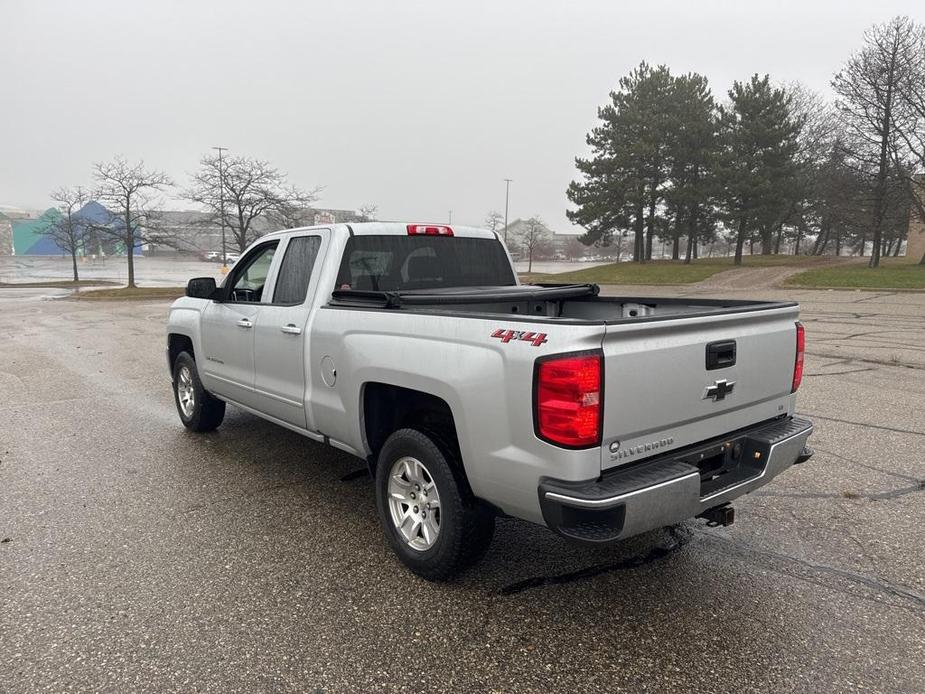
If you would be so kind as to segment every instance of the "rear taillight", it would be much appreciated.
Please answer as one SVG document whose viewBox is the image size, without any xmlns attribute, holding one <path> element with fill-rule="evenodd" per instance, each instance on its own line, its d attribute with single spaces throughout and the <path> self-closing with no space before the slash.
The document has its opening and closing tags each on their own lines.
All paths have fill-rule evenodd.
<svg viewBox="0 0 925 694">
<path fill-rule="evenodd" d="M 406 226 L 408 235 L 425 235 L 448 236 L 453 236 L 454 234 L 452 228 L 448 226 L 441 225 L 409 224 Z"/>
<path fill-rule="evenodd" d="M 581 448 L 599 445 L 601 437 L 602 401 L 602 356 L 598 353 L 582 353 L 537 361 L 535 379 L 535 427 L 537 435 L 548 442 L 567 447 Z"/>
<path fill-rule="evenodd" d="M 801 384 L 804 366 L 805 332 L 804 326 L 800 322 L 796 322 L 796 352 L 792 382 L 792 393 L 797 391 Z"/>
</svg>

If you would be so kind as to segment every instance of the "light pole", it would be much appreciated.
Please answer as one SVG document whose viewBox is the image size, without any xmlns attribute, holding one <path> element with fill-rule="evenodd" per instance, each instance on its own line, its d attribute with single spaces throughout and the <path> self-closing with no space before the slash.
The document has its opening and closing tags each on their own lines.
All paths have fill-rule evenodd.
<svg viewBox="0 0 925 694">
<path fill-rule="evenodd" d="M 507 179 L 507 178 L 503 180 L 506 182 L 505 211 L 504 222 L 504 239 L 506 245 L 507 243 L 508 215 L 509 203 L 509 190 L 512 179 Z"/>
<path fill-rule="evenodd" d="M 218 151 L 220 187 L 220 214 L 222 245 L 222 266 L 221 270 L 223 274 L 228 272 L 227 264 L 226 241 L 224 209 L 224 190 L 223 167 L 223 151 L 227 151 L 227 148 L 221 147 L 213 147 L 211 148 Z"/>
<path fill-rule="evenodd" d="M 448 212 L 448 223 L 451 224 L 452 224 L 452 216 L 453 212 L 454 211 L 450 210 Z"/>
</svg>

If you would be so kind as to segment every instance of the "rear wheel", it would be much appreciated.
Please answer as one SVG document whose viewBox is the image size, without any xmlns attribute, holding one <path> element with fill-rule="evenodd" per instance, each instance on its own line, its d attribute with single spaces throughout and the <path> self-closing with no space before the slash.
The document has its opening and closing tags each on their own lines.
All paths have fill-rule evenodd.
<svg viewBox="0 0 925 694">
<path fill-rule="evenodd" d="M 482 557 L 489 546 L 494 530 L 494 515 L 476 502 L 468 491 L 452 453 L 435 438 L 413 429 L 401 429 L 390 435 L 379 455 L 376 473 L 377 502 L 381 523 L 392 549 L 409 569 L 426 579 L 436 581 L 451 578 Z"/>
<path fill-rule="evenodd" d="M 199 378 L 194 359 L 188 352 L 181 352 L 174 363 L 173 376 L 173 387 L 178 414 L 185 427 L 193 431 L 200 432 L 212 431 L 220 425 L 225 413 L 225 402 L 214 397 L 204 389 Z"/>
</svg>

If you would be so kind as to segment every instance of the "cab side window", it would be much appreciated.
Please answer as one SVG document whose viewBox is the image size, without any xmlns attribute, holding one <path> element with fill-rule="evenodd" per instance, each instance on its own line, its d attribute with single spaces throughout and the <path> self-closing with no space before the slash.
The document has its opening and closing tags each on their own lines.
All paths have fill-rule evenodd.
<svg viewBox="0 0 925 694">
<path fill-rule="evenodd" d="M 290 239 L 280 268 L 273 299 L 273 304 L 285 304 L 290 305 L 304 303 L 314 264 L 321 244 L 321 238 L 317 236 L 299 236 Z"/>
<path fill-rule="evenodd" d="M 230 300 L 234 302 L 247 303 L 260 303 L 263 299 L 266 281 L 276 249 L 277 243 L 273 242 L 257 248 L 242 260 L 240 268 L 236 267 L 234 271 L 230 293 Z"/>
</svg>

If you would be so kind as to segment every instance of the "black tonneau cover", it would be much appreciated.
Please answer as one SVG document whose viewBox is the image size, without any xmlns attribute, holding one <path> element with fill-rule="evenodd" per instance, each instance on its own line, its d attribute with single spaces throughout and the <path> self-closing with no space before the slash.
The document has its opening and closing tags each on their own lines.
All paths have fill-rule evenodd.
<svg viewBox="0 0 925 694">
<path fill-rule="evenodd" d="M 440 289 L 385 291 L 342 289 L 333 291 L 327 308 L 354 310 L 400 310 L 414 312 L 436 312 L 465 318 L 516 314 L 520 321 L 614 325 L 753 312 L 797 306 L 794 302 L 668 297 L 599 296 L 599 286 L 595 284 L 533 284 L 527 285 L 492 287 L 460 287 Z M 556 309 L 538 314 L 522 304 L 546 302 L 546 306 L 557 305 Z M 485 306 L 481 311 L 476 306 Z"/>
<path fill-rule="evenodd" d="M 599 286 L 595 284 L 535 284 L 504 287 L 463 287 L 440 289 L 392 291 L 381 291 L 341 289 L 332 292 L 332 305 L 358 305 L 391 308 L 398 308 L 404 305 L 414 306 L 492 303 L 503 301 L 552 301 L 596 297 L 599 293 Z"/>
</svg>

